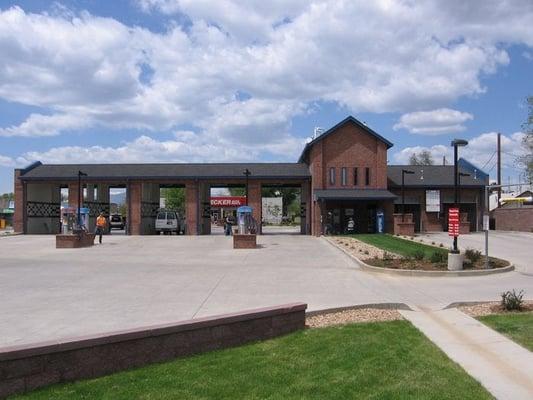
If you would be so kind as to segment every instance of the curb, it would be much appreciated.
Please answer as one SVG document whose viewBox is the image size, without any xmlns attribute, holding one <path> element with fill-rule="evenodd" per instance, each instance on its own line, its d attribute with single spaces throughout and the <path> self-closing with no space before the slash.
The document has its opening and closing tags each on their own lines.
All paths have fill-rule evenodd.
<svg viewBox="0 0 533 400">
<path fill-rule="evenodd" d="M 452 271 L 432 271 L 410 270 L 403 270 L 388 268 L 377 267 L 367 264 L 340 246 L 335 243 L 330 239 L 323 236 L 324 240 L 339 249 L 353 260 L 357 262 L 362 270 L 366 271 L 399 276 L 422 277 L 454 277 L 477 276 L 483 276 L 508 272 L 515 270 L 513 263 L 505 267 L 501 268 L 485 270 L 474 270 Z"/>
<path fill-rule="evenodd" d="M 311 317 L 317 315 L 324 315 L 350 310 L 366 309 L 370 308 L 377 309 L 385 309 L 402 310 L 413 311 L 411 307 L 404 303 L 371 303 L 367 304 L 363 304 L 351 306 L 338 307 L 319 310 L 310 311 L 306 312 L 306 317 Z"/>
</svg>

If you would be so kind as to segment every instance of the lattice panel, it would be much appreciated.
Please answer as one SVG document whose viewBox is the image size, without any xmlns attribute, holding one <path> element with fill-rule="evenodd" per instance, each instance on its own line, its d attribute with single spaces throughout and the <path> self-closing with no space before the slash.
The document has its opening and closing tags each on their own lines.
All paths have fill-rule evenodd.
<svg viewBox="0 0 533 400">
<path fill-rule="evenodd" d="M 141 202 L 141 217 L 151 217 L 155 218 L 156 217 L 160 207 L 160 204 L 157 202 Z"/>
<path fill-rule="evenodd" d="M 29 201 L 27 203 L 27 217 L 36 218 L 60 218 L 60 203 L 39 202 Z"/>
<path fill-rule="evenodd" d="M 89 213 L 90 217 L 94 217 L 98 216 L 100 212 L 102 212 L 106 215 L 109 215 L 110 211 L 110 207 L 109 203 L 99 202 L 91 202 L 85 201 L 82 207 L 89 208 Z"/>
</svg>

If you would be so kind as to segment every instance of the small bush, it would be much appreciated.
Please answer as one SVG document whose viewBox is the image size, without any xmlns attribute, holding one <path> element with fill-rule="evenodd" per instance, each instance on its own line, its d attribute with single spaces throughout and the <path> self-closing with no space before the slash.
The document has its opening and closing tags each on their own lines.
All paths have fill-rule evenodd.
<svg viewBox="0 0 533 400">
<path fill-rule="evenodd" d="M 367 255 L 369 254 L 369 251 L 368 250 L 364 250 L 364 254 Z"/>
<path fill-rule="evenodd" d="M 441 242 L 439 245 L 440 248 L 443 248 L 444 246 Z"/>
<path fill-rule="evenodd" d="M 433 245 L 437 244 L 433 241 L 430 243 Z"/>
<path fill-rule="evenodd" d="M 523 306 L 523 294 L 524 294 L 523 290 L 517 293 L 514 289 L 512 291 L 508 291 L 501 294 L 502 299 L 501 304 L 504 309 L 508 311 L 518 311 L 522 310 Z"/>
<path fill-rule="evenodd" d="M 409 262 L 412 261 L 412 256 L 408 255 L 406 255 L 402 257 L 401 260 L 405 262 Z"/>
<path fill-rule="evenodd" d="M 389 261 L 393 259 L 392 254 L 386 251 L 384 251 L 383 254 L 382 259 L 386 261 Z"/>
<path fill-rule="evenodd" d="M 466 249 L 465 252 L 465 257 L 475 264 L 477 262 L 481 259 L 482 255 L 481 251 L 472 249 Z"/>
<path fill-rule="evenodd" d="M 412 255 L 415 260 L 420 261 L 424 259 L 424 251 L 420 250 L 415 250 Z"/>
<path fill-rule="evenodd" d="M 445 260 L 445 255 L 444 253 L 439 251 L 436 251 L 432 253 L 430 257 L 430 261 L 433 263 L 443 263 Z"/>
</svg>

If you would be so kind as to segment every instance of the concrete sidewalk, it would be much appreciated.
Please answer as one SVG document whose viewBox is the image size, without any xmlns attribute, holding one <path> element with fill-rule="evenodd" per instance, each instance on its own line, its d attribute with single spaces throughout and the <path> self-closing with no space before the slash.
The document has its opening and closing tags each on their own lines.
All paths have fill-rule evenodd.
<svg viewBox="0 0 533 400">
<path fill-rule="evenodd" d="M 417 311 L 400 311 L 404 317 L 412 323 L 453 360 L 460 365 L 498 399 L 528 400 L 533 399 L 533 353 L 524 348 L 469 316 L 456 309 L 448 309 L 437 311 L 421 308 L 411 307 Z"/>
</svg>

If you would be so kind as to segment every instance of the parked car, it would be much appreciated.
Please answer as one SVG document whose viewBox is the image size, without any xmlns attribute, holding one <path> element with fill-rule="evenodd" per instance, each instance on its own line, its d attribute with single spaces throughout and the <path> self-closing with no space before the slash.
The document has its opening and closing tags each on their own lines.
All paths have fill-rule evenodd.
<svg viewBox="0 0 533 400">
<path fill-rule="evenodd" d="M 177 212 L 171 211 L 160 211 L 157 215 L 155 223 L 155 229 L 157 234 L 160 234 L 162 232 L 165 234 L 171 234 L 174 232 L 177 234 L 184 233 L 185 228 L 182 220 Z"/>
<path fill-rule="evenodd" d="M 123 230 L 125 227 L 125 219 L 119 214 L 112 214 L 109 219 L 109 229 L 118 229 Z"/>
</svg>

